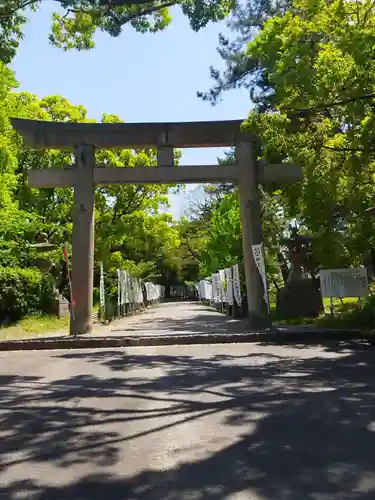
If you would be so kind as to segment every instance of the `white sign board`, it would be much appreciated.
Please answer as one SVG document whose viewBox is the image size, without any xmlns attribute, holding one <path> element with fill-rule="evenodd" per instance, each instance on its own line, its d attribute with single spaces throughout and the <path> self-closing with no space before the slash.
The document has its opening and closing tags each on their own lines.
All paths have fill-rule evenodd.
<svg viewBox="0 0 375 500">
<path fill-rule="evenodd" d="M 351 268 L 347 269 L 320 270 L 320 284 L 321 294 L 323 298 L 328 297 L 334 297 L 338 298 L 349 297 L 363 297 L 368 295 L 368 280 L 366 268 Z"/>
</svg>

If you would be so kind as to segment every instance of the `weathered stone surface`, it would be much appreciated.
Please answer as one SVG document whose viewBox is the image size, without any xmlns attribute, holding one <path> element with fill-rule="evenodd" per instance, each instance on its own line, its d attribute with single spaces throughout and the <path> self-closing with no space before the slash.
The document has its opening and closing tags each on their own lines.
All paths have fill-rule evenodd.
<svg viewBox="0 0 375 500">
<path fill-rule="evenodd" d="M 309 279 L 300 279 L 302 280 L 292 281 L 288 283 L 277 293 L 276 308 L 277 315 L 279 319 L 284 319 L 308 317 L 317 317 L 323 309 L 323 304 L 320 292 L 316 287 L 313 281 Z"/>
<path fill-rule="evenodd" d="M 56 315 L 59 317 L 63 317 L 71 315 L 70 314 L 70 306 L 68 300 L 63 297 L 59 297 L 55 302 L 56 311 Z"/>
</svg>

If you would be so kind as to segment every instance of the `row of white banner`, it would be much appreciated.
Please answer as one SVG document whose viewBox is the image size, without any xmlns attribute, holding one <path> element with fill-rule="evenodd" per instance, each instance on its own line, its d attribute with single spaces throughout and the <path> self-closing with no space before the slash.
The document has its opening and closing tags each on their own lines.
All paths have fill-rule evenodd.
<svg viewBox="0 0 375 500">
<path fill-rule="evenodd" d="M 142 304 L 144 300 L 141 281 L 131 275 L 126 271 L 118 269 L 117 271 L 118 281 L 118 305 L 120 306 L 126 304 Z M 164 286 L 160 285 L 156 285 L 150 282 L 145 282 L 144 285 L 146 293 L 146 297 L 147 301 L 156 301 L 161 299 L 164 295 Z M 100 305 L 101 309 L 105 309 L 105 296 L 104 273 L 103 266 L 101 263 L 100 274 Z"/>
<path fill-rule="evenodd" d="M 141 281 L 130 275 L 127 271 L 118 269 L 117 271 L 118 277 L 118 305 L 131 304 L 141 304 L 144 300 L 142 289 Z M 164 287 L 160 285 L 156 285 L 150 282 L 144 282 L 146 293 L 146 297 L 147 301 L 155 301 L 160 299 L 164 292 Z"/>
<path fill-rule="evenodd" d="M 139 304 L 143 303 L 143 297 L 142 288 L 140 282 L 135 278 L 125 271 L 119 269 L 117 270 L 118 282 L 118 305 L 131 304 Z"/>
<path fill-rule="evenodd" d="M 164 295 L 165 287 L 162 285 L 156 284 L 156 285 L 151 282 L 146 282 L 144 283 L 146 290 L 146 296 L 148 301 L 155 300 L 160 300 Z"/>
<path fill-rule="evenodd" d="M 232 306 L 235 302 L 240 307 L 242 303 L 240 284 L 240 276 L 238 263 L 232 267 L 221 270 L 217 273 L 212 274 L 211 278 L 211 282 L 207 279 L 201 281 L 196 285 L 201 299 L 205 300 L 209 300 L 215 303 L 227 303 Z M 264 290 L 264 299 L 269 309 L 269 299 L 264 254 L 264 248 L 263 243 L 252 246 L 253 258 L 262 279 Z"/>
<path fill-rule="evenodd" d="M 221 270 L 217 273 L 212 274 L 211 281 L 207 280 L 202 280 L 196 284 L 200 300 L 208 300 L 217 303 L 223 302 L 233 306 L 234 300 L 238 306 L 241 306 L 242 300 L 240 286 L 240 276 L 238 263 L 232 267 Z"/>
</svg>

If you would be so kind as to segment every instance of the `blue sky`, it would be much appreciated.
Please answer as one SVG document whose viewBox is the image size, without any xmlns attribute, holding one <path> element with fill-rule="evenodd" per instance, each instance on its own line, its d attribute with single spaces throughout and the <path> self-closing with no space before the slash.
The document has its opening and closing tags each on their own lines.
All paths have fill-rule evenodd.
<svg viewBox="0 0 375 500">
<path fill-rule="evenodd" d="M 131 27 L 125 28 L 121 36 L 115 39 L 104 33 L 98 33 L 96 37 L 96 48 L 89 52 L 64 52 L 51 46 L 48 41 L 51 13 L 56 6 L 56 2 L 44 2 L 41 10 L 31 15 L 16 59 L 12 65 L 22 89 L 36 94 L 40 97 L 48 95 L 62 95 L 75 104 L 83 104 L 93 118 L 100 119 L 103 112 L 116 114 L 127 122 L 188 121 L 232 119 L 246 118 L 250 108 L 250 100 L 246 91 L 236 90 L 228 93 L 220 104 L 214 107 L 196 97 L 197 90 L 207 90 L 211 85 L 209 66 L 222 67 L 221 59 L 216 50 L 219 33 L 226 31 L 223 23 L 208 26 L 197 34 L 191 30 L 187 21 L 177 8 L 173 10 L 173 23 L 165 31 L 155 34 L 138 34 Z M 185 149 L 181 164 L 213 164 L 223 151 L 216 149 Z M 172 214 L 176 217 L 182 215 L 193 193 L 197 194 L 196 186 L 190 186 L 185 193 L 170 196 Z"/>
</svg>

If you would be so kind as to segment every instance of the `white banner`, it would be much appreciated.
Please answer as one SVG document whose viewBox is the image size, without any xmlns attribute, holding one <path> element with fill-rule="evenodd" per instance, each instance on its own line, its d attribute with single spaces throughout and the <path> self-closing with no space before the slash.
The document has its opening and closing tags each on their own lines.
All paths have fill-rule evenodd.
<svg viewBox="0 0 375 500">
<path fill-rule="evenodd" d="M 264 298 L 267 305 L 268 313 L 270 310 L 268 291 L 268 288 L 266 270 L 265 266 L 264 253 L 263 243 L 259 243 L 261 244 L 251 245 L 254 259 L 262 280 L 264 289 Z"/>
<path fill-rule="evenodd" d="M 118 307 L 120 307 L 121 303 L 121 273 L 120 269 L 117 269 L 118 285 Z"/>
<path fill-rule="evenodd" d="M 368 295 L 368 283 L 367 268 L 351 268 L 345 269 L 321 270 L 320 273 L 320 284 L 321 294 L 323 298 L 328 297 L 342 298 L 347 297 L 363 297 Z"/>
<path fill-rule="evenodd" d="M 147 300 L 151 301 L 152 300 L 157 300 L 161 298 L 161 294 L 162 288 L 161 290 L 161 285 L 155 285 L 154 283 L 150 282 L 145 282 L 145 286 L 146 290 Z"/>
<path fill-rule="evenodd" d="M 124 281 L 125 285 L 125 300 L 128 300 L 130 304 L 135 304 L 136 302 L 136 297 L 135 290 L 137 279 L 131 276 L 127 273 L 125 273 L 126 280 Z"/>
<path fill-rule="evenodd" d="M 143 296 L 142 289 L 140 283 L 136 278 L 132 276 L 126 271 L 118 269 L 117 271 L 118 279 L 118 305 L 120 306 L 126 304 L 136 304 L 134 303 L 143 304 Z"/>
<path fill-rule="evenodd" d="M 205 280 L 205 294 L 207 295 L 206 299 L 212 301 L 213 299 L 212 283 Z"/>
<path fill-rule="evenodd" d="M 146 297 L 148 301 L 152 300 L 152 294 L 151 283 L 149 282 L 145 282 L 146 293 Z"/>
<path fill-rule="evenodd" d="M 127 293 L 126 287 L 127 283 L 127 279 L 126 273 L 122 270 L 120 270 L 120 302 L 122 306 L 123 304 L 124 306 Z"/>
<path fill-rule="evenodd" d="M 233 269 L 233 287 L 234 297 L 236 302 L 238 306 L 241 306 L 242 302 L 241 292 L 240 283 L 240 277 L 239 268 L 238 264 L 235 264 L 232 269 Z"/>
<path fill-rule="evenodd" d="M 199 292 L 199 296 L 200 300 L 207 300 L 211 301 L 213 300 L 212 293 L 213 288 L 212 283 L 205 279 L 206 280 L 202 280 L 197 283 L 197 288 Z"/>
<path fill-rule="evenodd" d="M 212 299 L 214 303 L 217 302 L 216 291 L 216 275 L 214 274 L 211 275 L 212 285 Z"/>
<path fill-rule="evenodd" d="M 221 302 L 225 303 L 227 302 L 226 285 L 225 283 L 226 279 L 225 270 L 219 270 L 220 288 Z"/>
<path fill-rule="evenodd" d="M 123 289 L 123 303 L 127 304 L 133 302 L 132 300 L 133 298 L 131 292 L 132 285 L 132 281 L 131 277 L 126 271 L 122 271 Z"/>
<path fill-rule="evenodd" d="M 216 304 L 217 303 L 221 302 L 220 281 L 220 277 L 218 273 L 214 273 L 213 275 L 212 273 L 212 290 L 213 300 Z"/>
<path fill-rule="evenodd" d="M 217 273 L 215 274 L 216 278 L 216 283 L 215 281 L 216 286 L 215 295 L 216 293 L 216 298 L 217 298 L 216 302 L 221 302 L 221 292 L 220 281 L 220 277 L 219 273 Z"/>
<path fill-rule="evenodd" d="M 100 266 L 100 307 L 102 311 L 105 311 L 105 293 L 104 274 L 103 264 L 101 261 Z"/>
<path fill-rule="evenodd" d="M 202 280 L 197 283 L 197 288 L 199 295 L 199 299 L 202 300 L 212 300 L 212 285 L 206 280 Z"/>
<path fill-rule="evenodd" d="M 136 299 L 136 303 L 141 304 L 143 303 L 143 296 L 141 284 L 137 279 L 136 285 L 137 283 Z"/>
<path fill-rule="evenodd" d="M 205 300 L 213 301 L 212 300 L 212 283 L 206 280 L 203 280 L 202 283 L 202 295 Z"/>
<path fill-rule="evenodd" d="M 226 285 L 227 283 L 226 289 L 227 299 L 228 305 L 233 305 L 233 287 L 232 270 L 231 268 L 227 268 L 225 269 Z"/>
</svg>

